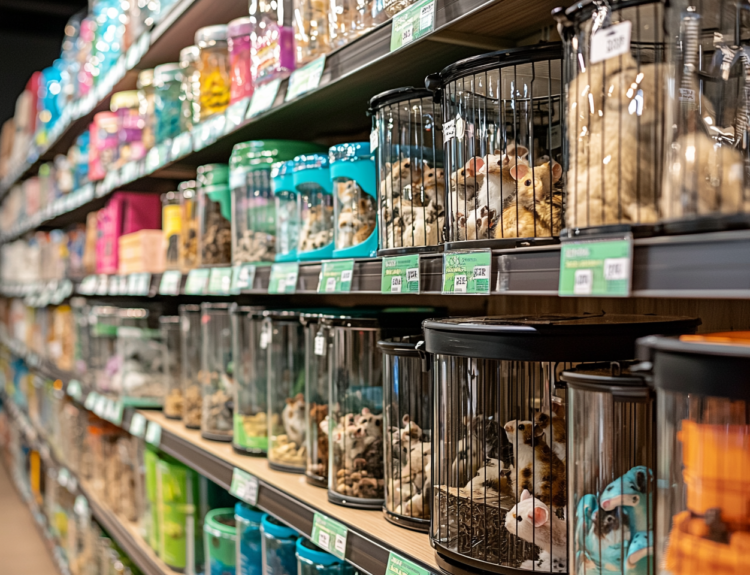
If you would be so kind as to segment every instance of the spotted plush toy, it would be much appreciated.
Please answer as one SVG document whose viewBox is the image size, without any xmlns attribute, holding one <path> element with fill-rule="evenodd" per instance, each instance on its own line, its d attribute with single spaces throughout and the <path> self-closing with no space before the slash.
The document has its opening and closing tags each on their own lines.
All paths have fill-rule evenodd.
<svg viewBox="0 0 750 575">
<path fill-rule="evenodd" d="M 587 494 L 582 497 L 578 504 L 576 512 L 576 545 L 577 551 L 575 559 L 577 572 L 584 572 L 588 575 L 597 575 L 623 573 L 622 558 L 626 556 L 630 532 L 625 518 L 618 508 L 609 512 L 601 509 L 597 497 L 591 494 Z"/>
</svg>

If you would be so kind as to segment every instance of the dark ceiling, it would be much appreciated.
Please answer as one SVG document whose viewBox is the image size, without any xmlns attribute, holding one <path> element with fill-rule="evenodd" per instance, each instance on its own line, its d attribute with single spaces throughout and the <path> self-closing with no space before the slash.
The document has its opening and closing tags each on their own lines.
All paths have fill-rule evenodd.
<svg viewBox="0 0 750 575">
<path fill-rule="evenodd" d="M 50 65 L 54 59 L 59 56 L 65 25 L 69 17 L 88 6 L 87 0 L 0 0 L 0 78 L 3 88 L 0 92 L 0 123 L 13 116 L 16 100 L 32 73 Z"/>
</svg>

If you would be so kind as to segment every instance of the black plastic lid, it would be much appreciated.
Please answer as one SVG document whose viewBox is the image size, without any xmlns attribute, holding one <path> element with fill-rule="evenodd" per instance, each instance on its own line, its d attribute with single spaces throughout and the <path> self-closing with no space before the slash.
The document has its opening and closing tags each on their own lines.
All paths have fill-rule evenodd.
<svg viewBox="0 0 750 575">
<path fill-rule="evenodd" d="M 695 337 L 688 341 L 673 337 L 650 336 L 638 340 L 638 357 L 653 364 L 649 379 L 651 384 L 658 389 L 672 392 L 750 401 L 750 342 L 736 343 L 722 342 L 722 339 L 704 335 Z"/>
<path fill-rule="evenodd" d="M 544 60 L 562 59 L 563 55 L 562 43 L 555 43 L 543 43 L 531 46 L 507 49 L 471 57 L 456 62 L 446 67 L 440 73 L 431 75 L 426 78 L 426 83 L 432 90 L 436 89 L 435 81 L 438 80 L 443 85 L 467 75 L 498 69 L 512 65 L 519 65 Z"/>
<path fill-rule="evenodd" d="M 434 95 L 432 92 L 424 88 L 417 88 L 409 86 L 390 90 L 381 93 L 372 97 L 369 102 L 369 107 L 371 114 L 384 106 L 413 99 L 428 98 L 432 99 Z"/>
<path fill-rule="evenodd" d="M 631 371 L 632 366 L 641 366 L 641 362 L 631 360 L 629 361 L 619 361 L 581 364 L 572 369 L 564 371 L 561 375 L 561 379 L 567 383 L 569 387 L 580 390 L 599 392 L 608 392 L 620 397 L 644 398 L 649 396 L 650 389 L 647 383 L 645 374 L 637 371 Z"/>
<path fill-rule="evenodd" d="M 666 334 L 671 335 L 694 332 L 701 320 L 695 318 L 649 315 L 601 314 L 554 314 L 534 316 L 523 315 L 509 316 L 454 318 L 438 320 L 428 320 L 423 323 L 426 351 L 430 353 L 476 358 L 523 361 L 609 361 L 635 358 L 635 341 L 640 337 L 652 334 Z"/>
<path fill-rule="evenodd" d="M 390 355 L 417 357 L 421 357 L 417 349 L 417 343 L 424 341 L 423 333 L 415 335 L 410 335 L 395 337 L 379 341 L 376 346 L 385 354 Z"/>
</svg>

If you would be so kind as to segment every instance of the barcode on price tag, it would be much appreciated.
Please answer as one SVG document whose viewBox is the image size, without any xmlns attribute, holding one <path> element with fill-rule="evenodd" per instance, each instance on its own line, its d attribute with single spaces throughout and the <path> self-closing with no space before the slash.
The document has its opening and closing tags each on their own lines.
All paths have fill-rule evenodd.
<svg viewBox="0 0 750 575">
<path fill-rule="evenodd" d="M 344 282 L 351 281 L 352 277 L 352 270 L 343 270 L 341 273 L 341 280 L 342 284 Z"/>
<path fill-rule="evenodd" d="M 473 269 L 473 275 L 475 279 L 489 279 L 489 266 L 475 266 Z"/>
<path fill-rule="evenodd" d="M 335 550 L 341 554 L 345 554 L 346 544 L 346 538 L 341 536 L 337 534 L 335 537 Z"/>
<path fill-rule="evenodd" d="M 412 269 L 407 269 L 406 277 L 406 281 L 409 282 L 414 281 L 418 281 L 419 279 L 419 268 L 410 268 Z"/>
<path fill-rule="evenodd" d="M 465 293 L 467 288 L 467 276 L 463 275 L 455 275 L 454 278 L 454 293 Z"/>
<path fill-rule="evenodd" d="M 399 276 L 393 276 L 391 279 L 391 293 L 400 293 L 402 290 L 402 278 Z"/>
<path fill-rule="evenodd" d="M 402 31 L 402 36 L 401 40 L 402 46 L 407 44 L 413 40 L 413 27 L 414 26 L 410 25 L 405 27 Z"/>
<path fill-rule="evenodd" d="M 434 13 L 434 2 L 430 2 L 430 3 L 422 7 L 420 11 L 420 29 L 423 29 L 431 27 L 433 23 Z"/>
<path fill-rule="evenodd" d="M 332 277 L 328 277 L 326 281 L 325 290 L 327 292 L 331 292 L 335 291 L 336 287 L 336 279 Z"/>
<path fill-rule="evenodd" d="M 329 549 L 330 538 L 327 532 L 320 531 L 318 535 L 318 545 L 321 547 L 325 549 Z"/>
<path fill-rule="evenodd" d="M 597 31 L 592 35 L 590 43 L 590 63 L 593 64 L 618 56 L 629 53 L 630 49 L 631 29 L 631 21 L 625 21 Z"/>
<path fill-rule="evenodd" d="M 609 258 L 604 260 L 604 267 L 603 271 L 605 280 L 627 280 L 630 263 L 629 258 Z"/>
<path fill-rule="evenodd" d="M 593 285 L 593 271 L 589 269 L 580 269 L 575 271 L 575 276 L 574 293 L 580 295 L 587 295 L 592 293 Z"/>
</svg>

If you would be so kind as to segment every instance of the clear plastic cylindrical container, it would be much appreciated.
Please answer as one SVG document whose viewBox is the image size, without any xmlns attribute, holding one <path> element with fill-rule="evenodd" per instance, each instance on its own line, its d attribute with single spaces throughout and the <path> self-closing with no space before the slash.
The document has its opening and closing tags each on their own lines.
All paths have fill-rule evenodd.
<svg viewBox="0 0 750 575">
<path fill-rule="evenodd" d="M 180 127 L 182 132 L 192 131 L 194 125 L 200 123 L 200 69 L 199 71 L 200 49 L 194 45 L 183 48 L 180 52 L 180 65 L 182 72 L 182 80 L 180 100 L 181 104 Z"/>
<path fill-rule="evenodd" d="M 370 108 L 373 121 L 372 129 L 376 132 L 378 140 L 376 154 L 379 201 L 379 213 L 380 255 L 392 255 L 410 252 L 437 251 L 442 243 L 445 223 L 445 178 L 443 170 L 443 150 L 442 107 L 430 91 L 406 87 L 381 93 L 370 100 Z"/>
<path fill-rule="evenodd" d="M 293 0 L 268 1 L 268 0 L 250 1 L 249 10 L 250 16 L 257 24 L 256 33 L 252 36 L 251 68 L 253 78 L 257 85 L 275 78 L 287 76 L 295 69 L 294 32 L 292 25 L 293 13 Z"/>
<path fill-rule="evenodd" d="M 330 345 L 330 327 L 321 321 L 324 314 L 307 312 L 300 315 L 305 333 L 305 413 L 308 445 L 306 469 L 305 473 L 308 483 L 324 488 L 328 487 L 329 443 L 328 406 L 331 350 Z"/>
<path fill-rule="evenodd" d="M 200 429 L 202 416 L 202 388 L 201 384 L 202 378 L 201 312 L 200 305 L 190 304 L 184 304 L 179 306 L 182 360 L 181 365 L 183 404 L 182 419 L 187 428 L 194 429 Z"/>
<path fill-rule="evenodd" d="M 90 383 L 100 393 L 106 394 L 114 392 L 111 385 L 111 377 L 116 367 L 116 352 L 117 330 L 120 320 L 118 308 L 110 306 L 92 306 L 88 312 L 88 329 L 89 339 L 88 372 L 90 376 Z"/>
<path fill-rule="evenodd" d="M 214 114 L 223 112 L 230 102 L 231 83 L 226 25 L 215 25 L 201 28 L 195 33 L 195 44 L 200 48 L 200 59 L 199 63 L 200 77 L 200 100 L 201 120 L 204 120 Z"/>
<path fill-rule="evenodd" d="M 110 103 L 110 109 L 117 116 L 118 148 L 117 160 L 114 165 L 118 168 L 128 162 L 145 158 L 146 150 L 143 143 L 143 120 L 140 114 L 140 104 L 137 89 L 113 94 Z"/>
<path fill-rule="evenodd" d="M 205 547 L 205 573 L 228 575 L 236 575 L 236 560 L 237 530 L 234 509 L 230 508 L 218 508 L 208 512 L 205 517 L 203 527 L 205 538 L 204 549 Z"/>
<path fill-rule="evenodd" d="M 563 373 L 561 379 L 567 383 L 567 427 L 551 428 L 551 434 L 565 434 L 568 445 L 570 506 L 576 510 L 571 522 L 573 537 L 569 538 L 569 556 L 576 572 L 591 570 L 616 574 L 655 573 L 654 556 L 654 508 L 656 497 L 655 473 L 656 457 L 655 410 L 653 395 L 642 374 L 630 371 L 633 362 L 613 362 L 600 364 L 585 364 Z M 553 402 L 541 417 L 559 420 L 563 406 Z M 607 526 L 606 530 L 592 530 L 592 525 Z"/>
<path fill-rule="evenodd" d="M 141 71 L 138 76 L 137 84 L 139 101 L 139 112 L 143 121 L 142 140 L 145 150 L 151 149 L 155 144 L 155 125 L 156 121 L 155 108 L 154 69 L 147 69 Z"/>
<path fill-rule="evenodd" d="M 136 327 L 128 325 L 120 325 L 117 329 L 117 364 L 111 377 L 112 386 L 119 392 L 120 400 L 123 405 L 142 408 L 162 407 L 165 395 L 164 352 L 164 345 L 158 325 L 151 317 L 145 326 Z M 126 309 L 120 313 L 135 314 L 148 311 L 139 309 Z M 123 324 L 130 323 L 126 317 L 122 319 Z M 134 318 L 136 323 L 141 324 L 140 318 Z"/>
<path fill-rule="evenodd" d="M 361 257 L 372 257 L 376 256 L 378 239 L 377 226 L 377 185 L 375 164 L 368 142 L 354 142 L 333 146 L 329 150 L 330 175 L 332 180 L 334 201 L 335 241 L 333 258 Z"/>
<path fill-rule="evenodd" d="M 227 164 L 210 164 L 199 167 L 197 176 L 199 207 L 199 245 L 200 267 L 207 267 L 218 265 L 229 265 L 231 261 L 231 195 L 229 187 L 229 170 Z"/>
<path fill-rule="evenodd" d="M 365 0 L 361 2 L 353 0 L 332 0 L 329 12 L 329 23 L 332 47 L 338 48 L 356 39 L 382 23 L 387 21 L 389 17 L 384 8 L 384 2 L 380 0 Z"/>
<path fill-rule="evenodd" d="M 281 140 L 257 140 L 238 144 L 234 146 L 229 162 L 233 212 L 232 223 L 232 260 L 235 265 L 248 262 L 274 261 L 277 222 L 276 209 L 271 183 L 272 166 L 275 162 L 290 160 L 300 153 L 320 150 L 319 146 L 305 142 Z"/>
<path fill-rule="evenodd" d="M 232 314 L 233 350 L 236 384 L 235 388 L 233 448 L 241 453 L 264 456 L 268 446 L 268 407 L 267 396 L 268 392 L 267 335 L 264 329 L 262 309 L 233 304 L 230 313 Z"/>
<path fill-rule="evenodd" d="M 181 238 L 179 254 L 180 262 L 180 268 L 183 272 L 187 272 L 192 269 L 198 266 L 198 244 L 199 232 L 198 203 L 196 182 L 193 180 L 183 182 L 178 185 L 178 189 L 181 212 Z"/>
<path fill-rule="evenodd" d="M 171 191 L 162 195 L 162 229 L 164 233 L 165 264 L 165 268 L 170 270 L 175 269 L 180 269 L 180 247 L 182 239 L 182 217 L 181 196 L 180 192 Z"/>
<path fill-rule="evenodd" d="M 433 414 L 432 385 L 430 366 L 423 348 L 423 335 L 397 337 L 379 341 L 377 345 L 383 355 L 384 425 L 386 431 L 385 458 L 385 503 L 383 508 L 386 519 L 400 526 L 422 531 L 428 531 L 430 518 L 430 500 Z"/>
<path fill-rule="evenodd" d="M 232 353 L 232 331 L 228 303 L 205 303 L 201 303 L 201 349 L 202 408 L 201 433 L 204 438 L 219 441 L 231 441 L 233 426 L 234 379 Z"/>
<path fill-rule="evenodd" d="M 355 572 L 353 567 L 342 560 L 329 553 L 325 552 L 313 543 L 300 536 L 296 543 L 297 571 L 298 575 L 351 575 Z"/>
<path fill-rule="evenodd" d="M 269 466 L 274 469 L 296 473 L 304 473 L 306 462 L 306 445 L 305 408 L 304 333 L 298 312 L 284 311 L 264 311 L 265 342 L 267 346 L 268 376 L 268 407 L 269 435 L 268 456 Z"/>
<path fill-rule="evenodd" d="M 163 362 L 164 368 L 165 392 L 163 410 L 165 416 L 172 419 L 181 419 L 183 415 L 182 354 L 181 331 L 181 316 L 161 316 L 159 320 L 163 344 L 164 356 Z"/>
<path fill-rule="evenodd" d="M 316 58 L 329 52 L 331 49 L 328 20 L 329 8 L 328 3 L 323 0 L 294 0 L 294 16 L 293 21 L 294 33 L 295 63 L 298 68 L 303 66 Z"/>
<path fill-rule="evenodd" d="M 262 539 L 263 575 L 295 575 L 297 571 L 296 550 L 296 542 L 299 537 L 298 533 L 278 520 L 266 514 L 261 520 Z"/>
<path fill-rule="evenodd" d="M 297 256 L 300 260 L 314 260 L 332 258 L 334 244 L 333 240 L 334 218 L 333 198 L 328 156 L 321 154 L 300 155 L 294 159 L 293 183 L 298 193 L 298 207 L 300 227 Z"/>
<path fill-rule="evenodd" d="M 237 533 L 236 558 L 236 575 L 263 575 L 263 568 L 261 534 L 261 523 L 264 513 L 250 505 L 238 501 L 234 509 Z"/>
<path fill-rule="evenodd" d="M 255 28 L 253 20 L 249 17 L 242 17 L 229 22 L 227 31 L 231 78 L 230 103 L 251 97 L 254 89 L 254 85 L 251 70 L 251 37 L 254 33 Z"/>
<path fill-rule="evenodd" d="M 180 99 L 183 80 L 183 73 L 180 63 L 168 63 L 157 66 L 154 70 L 155 114 L 155 144 L 174 138 L 182 132 L 180 123 L 182 108 L 182 103 Z"/>
<path fill-rule="evenodd" d="M 272 186 L 276 210 L 276 235 L 275 242 L 276 248 L 275 261 L 280 262 L 297 261 L 300 224 L 298 204 L 298 193 L 294 186 L 293 175 L 295 161 L 291 160 L 286 162 L 274 164 L 272 172 Z"/>
<path fill-rule="evenodd" d="M 744 547 L 750 524 L 750 397 L 745 375 L 750 364 L 750 333 L 739 331 L 686 336 L 678 338 L 650 337 L 639 340 L 639 355 L 653 366 L 648 378 L 656 390 L 656 505 L 652 510 L 643 499 L 632 508 L 640 525 L 655 525 L 656 571 L 659 575 L 694 575 L 708 573 L 739 575 L 749 571 L 750 559 Z M 640 547 L 655 543 L 642 537 Z M 624 488 L 640 487 L 637 483 Z"/>
</svg>

